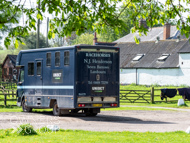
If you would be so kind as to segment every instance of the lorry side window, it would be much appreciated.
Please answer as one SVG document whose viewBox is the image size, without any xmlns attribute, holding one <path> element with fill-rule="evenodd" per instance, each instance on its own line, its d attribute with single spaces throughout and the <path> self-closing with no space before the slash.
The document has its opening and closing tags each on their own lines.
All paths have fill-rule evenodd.
<svg viewBox="0 0 190 143">
<path fill-rule="evenodd" d="M 37 75 L 41 75 L 41 62 L 37 62 Z"/>
<path fill-rule="evenodd" d="M 20 69 L 19 82 L 22 82 L 23 84 L 24 80 L 24 69 L 22 68 Z"/>
<path fill-rule="evenodd" d="M 64 54 L 64 65 L 69 65 L 69 51 L 65 51 Z"/>
<path fill-rule="evenodd" d="M 46 56 L 46 66 L 51 66 L 51 53 L 47 53 Z"/>
<path fill-rule="evenodd" d="M 34 75 L 34 63 L 28 63 L 28 75 Z"/>
<path fill-rule="evenodd" d="M 55 52 L 55 66 L 59 67 L 60 65 L 60 52 Z"/>
</svg>

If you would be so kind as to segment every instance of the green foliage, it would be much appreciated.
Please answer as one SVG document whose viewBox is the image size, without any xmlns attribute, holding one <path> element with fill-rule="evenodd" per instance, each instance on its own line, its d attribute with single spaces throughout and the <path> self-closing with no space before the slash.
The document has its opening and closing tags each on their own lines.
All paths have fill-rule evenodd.
<svg viewBox="0 0 190 143">
<path fill-rule="evenodd" d="M 18 136 L 19 135 L 23 136 L 30 135 L 37 135 L 37 133 L 34 129 L 32 125 L 28 124 L 22 124 L 24 125 L 20 125 L 17 129 Z"/>
<path fill-rule="evenodd" d="M 45 127 L 43 127 L 39 129 L 40 134 L 41 133 L 52 132 L 49 128 Z"/>
<path fill-rule="evenodd" d="M 94 35 L 89 33 L 85 33 L 81 35 L 76 37 L 77 38 L 71 41 L 72 45 L 83 44 L 93 45 L 93 41 Z"/>
<path fill-rule="evenodd" d="M 32 33 L 28 33 L 30 34 L 28 35 L 24 37 L 23 36 L 23 41 L 25 44 L 24 45 L 21 43 L 20 42 L 18 48 L 21 49 L 36 49 L 37 35 L 35 32 L 30 32 Z M 40 33 L 39 44 L 39 48 L 45 48 L 46 46 L 46 41 L 45 37 L 41 34 Z"/>
<path fill-rule="evenodd" d="M 148 29 L 139 26 L 139 19 L 145 19 L 149 28 L 160 23 L 163 24 L 167 22 L 171 19 L 177 19 L 177 28 L 181 29 L 181 33 L 186 35 L 186 37 L 189 37 L 190 25 L 190 17 L 188 14 L 185 18 L 184 14 L 190 12 L 189 0 L 183 0 L 183 5 L 181 0 L 177 0 L 174 4 L 173 0 L 154 1 L 150 0 L 127 0 L 123 1 L 122 9 L 118 10 L 121 0 L 84 0 L 86 1 L 78 0 L 77 1 L 71 0 L 67 0 L 63 1 L 59 0 L 54 1 L 42 0 L 39 8 L 25 8 L 23 5 L 26 3 L 22 3 L 15 5 L 13 1 L 2 0 L 0 4 L 1 13 L 0 16 L 1 21 L 0 24 L 0 29 L 9 29 L 6 25 L 7 23 L 18 24 L 19 22 L 15 17 L 16 14 L 23 12 L 27 17 L 25 22 L 25 26 L 16 26 L 12 28 L 7 36 L 4 41 L 4 44 L 7 48 L 11 43 L 11 41 L 13 38 L 15 47 L 18 47 L 18 43 L 17 41 L 21 42 L 22 41 L 21 37 L 28 35 L 30 30 L 36 30 L 36 25 L 37 19 L 43 19 L 47 15 L 46 12 L 50 14 L 55 14 L 55 18 L 50 20 L 48 37 L 51 38 L 57 34 L 61 37 L 70 36 L 73 31 L 75 31 L 77 35 L 80 35 L 88 30 L 92 31 L 96 31 L 99 33 L 103 32 L 106 28 L 110 27 L 111 30 L 114 30 L 116 35 L 120 33 L 129 25 L 133 25 L 133 32 L 137 31 L 146 34 Z M 127 16 L 128 22 L 125 21 L 123 15 L 127 10 Z M 110 41 L 114 36 L 114 34 L 110 34 L 113 35 L 105 40 Z M 61 30 L 57 29 L 62 26 Z"/>
</svg>

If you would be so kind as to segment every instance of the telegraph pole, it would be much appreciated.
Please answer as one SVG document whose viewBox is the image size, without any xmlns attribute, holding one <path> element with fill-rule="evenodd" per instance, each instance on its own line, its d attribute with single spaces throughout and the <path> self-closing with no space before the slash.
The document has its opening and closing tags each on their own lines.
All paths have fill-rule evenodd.
<svg viewBox="0 0 190 143">
<path fill-rule="evenodd" d="M 36 49 L 40 48 L 39 47 L 39 42 L 40 28 L 40 19 L 38 19 L 37 24 L 37 36 Z M 39 10 L 40 8 L 40 0 L 39 0 L 38 7 Z"/>
<path fill-rule="evenodd" d="M 48 37 L 49 25 L 49 17 L 47 17 L 47 30 L 46 43 L 46 47 L 48 47 Z"/>
</svg>

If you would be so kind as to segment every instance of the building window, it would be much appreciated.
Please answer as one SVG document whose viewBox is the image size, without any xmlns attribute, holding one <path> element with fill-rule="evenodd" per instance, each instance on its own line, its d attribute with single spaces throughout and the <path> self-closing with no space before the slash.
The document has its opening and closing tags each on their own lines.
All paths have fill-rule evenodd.
<svg viewBox="0 0 190 143">
<path fill-rule="evenodd" d="M 158 58 L 158 61 L 164 61 L 171 55 L 169 54 L 162 54 L 162 56 Z"/>
<path fill-rule="evenodd" d="M 40 77 L 41 73 L 41 62 L 37 62 L 37 75 L 39 75 Z"/>
<path fill-rule="evenodd" d="M 137 54 L 135 58 L 133 58 L 133 61 L 138 61 L 146 54 Z"/>
<path fill-rule="evenodd" d="M 29 76 L 34 75 L 34 63 L 28 63 L 28 75 L 31 75 Z"/>
<path fill-rule="evenodd" d="M 9 75 L 12 75 L 12 68 L 9 68 Z"/>
<path fill-rule="evenodd" d="M 69 61 L 70 63 L 69 58 L 70 58 L 69 55 L 70 54 L 69 51 L 65 51 L 64 54 L 64 65 L 69 65 Z"/>
<path fill-rule="evenodd" d="M 46 56 L 46 66 L 51 66 L 51 53 L 47 53 Z"/>
<path fill-rule="evenodd" d="M 60 52 L 55 52 L 55 66 L 59 67 L 60 65 Z"/>
</svg>

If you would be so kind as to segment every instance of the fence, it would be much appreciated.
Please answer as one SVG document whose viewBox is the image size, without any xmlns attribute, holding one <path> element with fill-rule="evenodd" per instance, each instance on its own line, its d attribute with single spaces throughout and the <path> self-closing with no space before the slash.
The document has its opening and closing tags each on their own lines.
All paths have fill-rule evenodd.
<svg viewBox="0 0 190 143">
<path fill-rule="evenodd" d="M 12 89 L 7 89 L 2 86 L 0 86 L 0 105 L 3 106 L 1 105 L 7 106 L 8 105 L 15 106 L 17 105 L 13 102 L 16 101 L 17 101 L 16 96 L 16 90 Z M 10 104 L 7 104 L 8 101 Z"/>
<path fill-rule="evenodd" d="M 179 101 L 176 99 L 180 98 L 184 98 L 182 96 L 177 94 L 175 97 L 179 97 L 177 98 L 172 99 L 164 98 L 164 100 L 161 100 L 160 96 L 161 92 L 161 90 L 160 89 L 156 89 L 153 87 L 149 90 L 120 90 L 120 102 L 125 103 L 151 103 L 164 102 L 168 103 L 166 102 L 175 102 Z M 186 101 L 188 101 L 187 99 Z"/>
<path fill-rule="evenodd" d="M 0 86 L 2 86 L 6 89 L 16 89 L 17 85 L 15 82 L 0 82 Z"/>
<path fill-rule="evenodd" d="M 151 95 L 151 90 L 120 90 L 120 100 L 130 101 L 128 102 L 131 103 L 150 103 L 151 101 L 151 97 L 150 99 Z"/>
</svg>

